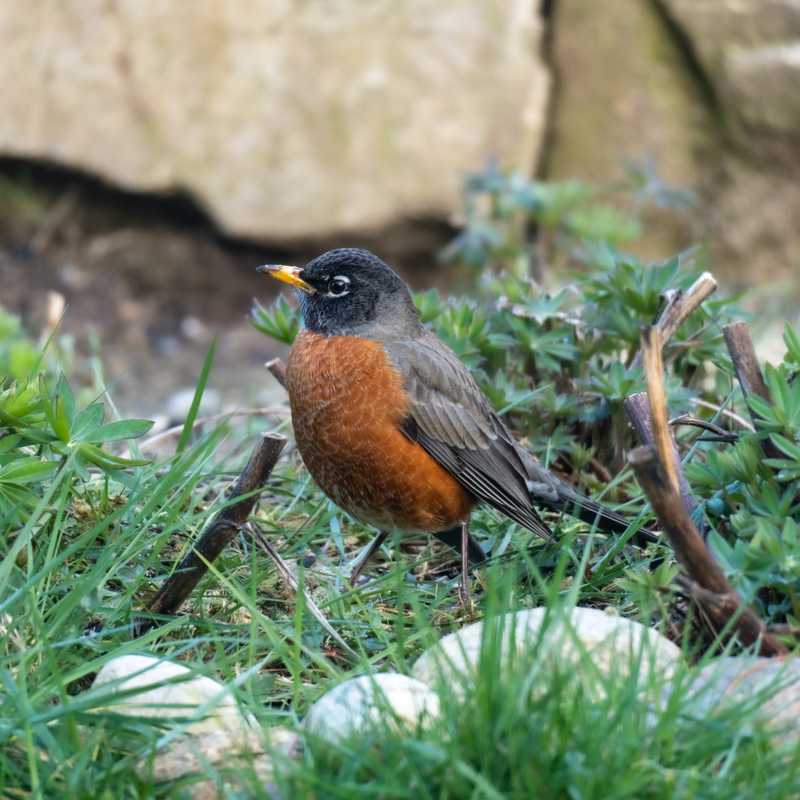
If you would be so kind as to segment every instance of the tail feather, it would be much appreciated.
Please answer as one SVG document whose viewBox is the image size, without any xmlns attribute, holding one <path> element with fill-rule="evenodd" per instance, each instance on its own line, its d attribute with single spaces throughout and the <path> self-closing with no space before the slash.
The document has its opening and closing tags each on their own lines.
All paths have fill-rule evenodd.
<svg viewBox="0 0 800 800">
<path fill-rule="evenodd" d="M 531 477 L 528 486 L 532 498 L 536 503 L 557 511 L 567 513 L 607 533 L 624 533 L 630 526 L 631 520 L 611 509 L 586 497 L 547 470 L 527 451 L 520 451 L 525 453 L 524 463 Z M 638 543 L 660 542 L 658 534 L 648 528 L 641 528 L 636 535 Z"/>
<path fill-rule="evenodd" d="M 630 527 L 632 520 L 595 501 L 588 498 L 578 492 L 566 483 L 558 481 L 557 489 L 558 495 L 558 502 L 541 498 L 542 504 L 559 511 L 565 512 L 606 533 L 623 533 Z M 660 538 L 658 534 L 647 528 L 641 528 L 635 536 L 639 543 L 659 542 Z"/>
</svg>

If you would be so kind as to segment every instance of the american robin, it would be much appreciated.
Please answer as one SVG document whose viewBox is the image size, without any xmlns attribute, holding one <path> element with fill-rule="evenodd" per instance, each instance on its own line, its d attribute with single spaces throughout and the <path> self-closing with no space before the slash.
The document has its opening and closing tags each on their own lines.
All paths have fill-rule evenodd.
<svg viewBox="0 0 800 800">
<path fill-rule="evenodd" d="M 353 580 L 390 532 L 431 534 L 462 551 L 462 598 L 466 591 L 467 561 L 480 562 L 485 554 L 467 531 L 470 514 L 477 503 L 487 504 L 534 533 L 549 539 L 551 534 L 533 504 L 569 512 L 605 531 L 620 532 L 629 528 L 626 518 L 586 498 L 546 469 L 516 441 L 457 355 L 420 321 L 407 285 L 385 262 L 367 250 L 347 248 L 326 252 L 302 267 L 266 265 L 259 270 L 297 289 L 304 327 L 295 340 L 287 363 L 286 380 L 297 447 L 307 468 L 322 490 L 349 514 L 381 531 L 354 569 Z"/>
</svg>

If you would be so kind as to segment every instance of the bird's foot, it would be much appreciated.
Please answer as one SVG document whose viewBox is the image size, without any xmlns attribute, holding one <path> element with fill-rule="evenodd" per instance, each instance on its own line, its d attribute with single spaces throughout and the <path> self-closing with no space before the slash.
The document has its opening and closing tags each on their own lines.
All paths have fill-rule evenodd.
<svg viewBox="0 0 800 800">
<path fill-rule="evenodd" d="M 388 532 L 381 531 L 367 546 L 357 560 L 351 572 L 349 580 L 352 587 L 355 588 L 363 570 L 370 559 L 388 537 Z"/>
<path fill-rule="evenodd" d="M 470 614 L 474 611 L 474 606 L 469 587 L 469 575 L 462 573 L 458 591 L 458 605 L 463 612 Z"/>
</svg>

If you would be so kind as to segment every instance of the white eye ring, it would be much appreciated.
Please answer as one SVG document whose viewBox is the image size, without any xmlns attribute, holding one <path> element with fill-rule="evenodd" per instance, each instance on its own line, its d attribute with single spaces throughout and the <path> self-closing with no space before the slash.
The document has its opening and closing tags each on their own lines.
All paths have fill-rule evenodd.
<svg viewBox="0 0 800 800">
<path fill-rule="evenodd" d="M 350 289 L 350 279 L 346 276 L 338 275 L 329 280 L 327 297 L 342 297 L 349 293 Z"/>
</svg>

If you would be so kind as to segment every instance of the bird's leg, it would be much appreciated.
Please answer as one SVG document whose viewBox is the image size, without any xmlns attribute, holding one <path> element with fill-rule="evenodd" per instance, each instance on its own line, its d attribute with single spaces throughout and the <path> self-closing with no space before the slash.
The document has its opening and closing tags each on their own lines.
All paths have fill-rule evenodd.
<svg viewBox="0 0 800 800">
<path fill-rule="evenodd" d="M 468 608 L 470 603 L 469 588 L 469 545 L 470 541 L 469 528 L 469 520 L 464 520 L 461 524 L 461 544 L 460 548 L 461 556 L 461 578 L 459 590 L 459 597 L 461 604 L 464 608 Z"/>
<path fill-rule="evenodd" d="M 376 537 L 369 543 L 357 560 L 353 568 L 349 579 L 352 586 L 355 586 L 357 580 L 369 560 L 383 543 L 390 534 L 385 531 L 380 531 Z"/>
</svg>

